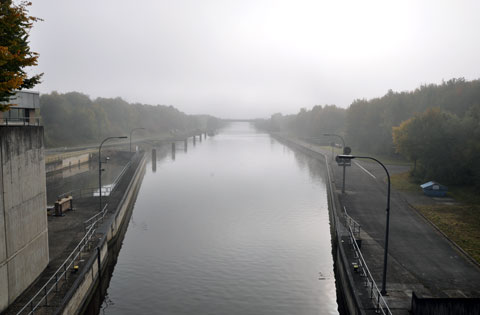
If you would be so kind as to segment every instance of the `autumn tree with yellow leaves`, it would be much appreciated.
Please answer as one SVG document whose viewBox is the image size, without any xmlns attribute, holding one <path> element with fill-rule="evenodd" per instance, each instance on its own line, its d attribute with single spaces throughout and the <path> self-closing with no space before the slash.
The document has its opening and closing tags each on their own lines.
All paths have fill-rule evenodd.
<svg viewBox="0 0 480 315">
<path fill-rule="evenodd" d="M 29 31 L 32 27 L 34 22 L 38 21 L 39 19 L 28 14 L 28 8 L 32 2 L 23 1 L 17 4 L 10 0 L 0 0 L 0 111 L 8 111 L 11 105 L 16 105 L 11 103 L 11 98 L 17 90 L 30 89 L 40 82 L 42 74 L 33 75 L 29 77 L 26 72 L 25 68 L 37 65 L 38 53 L 30 51 L 28 39 L 29 37 Z"/>
</svg>

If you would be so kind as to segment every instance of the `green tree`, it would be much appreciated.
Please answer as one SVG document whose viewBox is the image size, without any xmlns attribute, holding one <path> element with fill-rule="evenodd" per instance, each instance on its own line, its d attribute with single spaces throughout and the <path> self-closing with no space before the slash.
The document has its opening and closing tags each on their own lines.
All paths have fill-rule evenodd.
<svg viewBox="0 0 480 315">
<path fill-rule="evenodd" d="M 431 108 L 421 114 L 418 114 L 404 122 L 399 127 L 393 128 L 393 137 L 396 150 L 407 158 L 419 161 L 414 176 L 420 180 L 437 180 L 453 184 L 466 184 L 468 180 L 469 169 L 468 168 L 469 157 L 465 149 L 467 146 L 467 131 L 463 126 L 460 119 L 455 115 L 441 110 L 437 108 Z"/>
<path fill-rule="evenodd" d="M 32 27 L 34 22 L 40 19 L 28 15 L 28 7 L 32 4 L 24 0 L 18 4 L 14 4 L 12 0 L 0 0 L 0 103 L 0 111 L 7 111 L 13 104 L 9 103 L 11 97 L 15 94 L 15 90 L 27 89 L 31 88 L 40 82 L 41 74 L 34 75 L 29 77 L 24 68 L 37 65 L 38 54 L 30 50 L 28 39 L 29 37 L 29 31 Z"/>
</svg>

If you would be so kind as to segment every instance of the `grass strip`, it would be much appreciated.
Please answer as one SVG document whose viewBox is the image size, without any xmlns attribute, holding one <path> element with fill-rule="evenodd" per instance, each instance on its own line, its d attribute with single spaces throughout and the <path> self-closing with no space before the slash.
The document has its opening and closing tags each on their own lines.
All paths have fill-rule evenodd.
<svg viewBox="0 0 480 315">
<path fill-rule="evenodd" d="M 452 240 L 479 263 L 480 263 L 480 205 L 471 205 L 455 204 L 453 205 L 416 205 L 415 208 L 423 214 L 428 219 L 433 223 Z"/>
</svg>

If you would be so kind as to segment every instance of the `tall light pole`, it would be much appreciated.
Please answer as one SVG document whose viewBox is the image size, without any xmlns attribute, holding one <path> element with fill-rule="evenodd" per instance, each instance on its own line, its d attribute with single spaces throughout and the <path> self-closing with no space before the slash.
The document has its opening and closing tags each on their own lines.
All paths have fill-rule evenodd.
<svg viewBox="0 0 480 315">
<path fill-rule="evenodd" d="M 147 128 L 135 128 L 131 130 L 130 133 L 130 139 L 129 137 L 130 141 L 129 152 L 133 151 L 132 150 L 132 135 L 133 131 L 138 130 L 144 130 Z"/>
<path fill-rule="evenodd" d="M 385 171 L 387 175 L 388 182 L 387 195 L 386 220 L 385 244 L 384 251 L 384 262 L 383 271 L 382 284 L 381 295 L 387 295 L 386 286 L 387 262 L 388 249 L 389 233 L 389 226 L 390 204 L 390 176 L 388 171 L 384 164 L 378 160 L 372 157 L 364 156 L 342 155 L 337 156 L 341 159 L 348 160 L 355 159 L 353 158 L 369 159 L 374 161 L 381 165 Z"/>
<path fill-rule="evenodd" d="M 350 150 L 349 148 L 347 152 L 345 142 L 343 137 L 337 134 L 327 133 L 324 134 L 324 136 L 334 136 L 340 138 L 342 141 L 342 153 L 345 154 L 350 154 Z M 345 192 L 345 182 L 346 170 L 346 166 L 344 162 L 343 164 L 343 173 L 342 190 L 342 194 L 346 193 Z M 333 152 L 333 147 L 332 150 Z"/>
<path fill-rule="evenodd" d="M 114 137 L 108 137 L 104 139 L 101 143 L 99 147 L 99 166 L 98 164 L 99 170 L 99 204 L 100 208 L 99 211 L 100 213 L 103 209 L 102 208 L 102 187 L 101 180 L 102 168 L 101 163 L 102 165 L 101 156 L 101 149 L 103 144 L 107 141 L 111 139 L 124 139 L 129 138 L 126 136 L 118 136 Z"/>
</svg>

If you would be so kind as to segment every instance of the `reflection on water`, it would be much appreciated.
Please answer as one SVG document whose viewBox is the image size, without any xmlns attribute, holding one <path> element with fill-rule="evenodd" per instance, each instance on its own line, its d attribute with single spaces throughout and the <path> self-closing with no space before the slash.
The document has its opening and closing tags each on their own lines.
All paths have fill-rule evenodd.
<svg viewBox="0 0 480 315">
<path fill-rule="evenodd" d="M 199 142 L 187 154 L 177 149 L 174 157 L 168 152 L 157 151 L 155 160 L 145 177 L 135 204 L 131 220 L 108 290 L 108 303 L 104 304 L 102 312 L 111 314 L 337 314 L 336 294 L 334 277 L 324 172 L 321 163 L 291 150 L 267 135 L 257 132 L 246 123 L 235 123 L 215 136 Z"/>
</svg>

